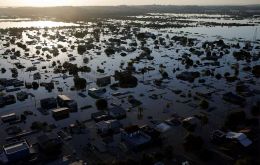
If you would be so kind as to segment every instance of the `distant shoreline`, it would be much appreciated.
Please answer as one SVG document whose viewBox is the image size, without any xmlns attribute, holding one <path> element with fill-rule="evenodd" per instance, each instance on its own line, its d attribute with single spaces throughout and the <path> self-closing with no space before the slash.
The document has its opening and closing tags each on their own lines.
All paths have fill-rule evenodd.
<svg viewBox="0 0 260 165">
<path fill-rule="evenodd" d="M 142 5 L 92 5 L 88 6 L 84 5 L 76 5 L 62 6 L 64 5 L 58 6 L 25 6 L 21 5 L 17 6 L 0 6 L 0 8 L 23 8 L 27 7 L 32 8 L 45 8 L 62 7 L 134 7 L 151 6 L 168 6 L 185 7 L 190 7 L 194 6 L 199 7 L 222 7 L 226 6 L 233 7 L 260 7 L 260 3 L 258 4 L 235 4 L 237 5 L 231 4 L 226 4 L 220 5 L 222 4 L 216 5 L 176 5 L 172 4 L 168 5 L 152 4 Z"/>
<path fill-rule="evenodd" d="M 45 7 L 2 7 L 0 11 L 0 16 L 19 17 L 35 18 L 40 17 L 45 17 L 45 16 L 59 19 L 64 20 L 85 20 L 89 18 L 121 18 L 129 16 L 145 15 L 149 13 L 167 13 L 190 14 L 213 14 L 230 15 L 234 15 L 242 17 L 254 16 L 255 15 L 260 15 L 260 4 L 258 5 L 239 5 L 221 6 L 217 5 L 207 6 L 192 5 L 188 6 L 168 5 L 147 5 L 129 6 L 125 5 L 117 6 L 67 6 Z"/>
</svg>

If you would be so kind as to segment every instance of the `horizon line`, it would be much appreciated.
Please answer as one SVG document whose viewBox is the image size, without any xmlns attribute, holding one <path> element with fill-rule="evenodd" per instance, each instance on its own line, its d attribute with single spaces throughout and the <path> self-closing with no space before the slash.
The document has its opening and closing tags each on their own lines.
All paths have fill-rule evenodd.
<svg viewBox="0 0 260 165">
<path fill-rule="evenodd" d="M 219 4 L 197 5 L 194 4 L 190 5 L 184 5 L 168 4 L 170 5 L 162 4 L 151 4 L 135 5 L 122 5 L 124 4 L 120 5 L 67 5 L 61 6 L 63 5 L 59 6 L 60 5 L 56 6 L 31 6 L 27 5 L 23 6 L 0 6 L 0 8 L 23 8 L 27 7 L 36 8 L 41 8 L 58 7 L 119 7 L 126 6 L 130 7 L 143 6 L 214 6 L 212 7 L 217 6 L 247 6 L 260 5 L 260 3 L 258 4 Z"/>
</svg>

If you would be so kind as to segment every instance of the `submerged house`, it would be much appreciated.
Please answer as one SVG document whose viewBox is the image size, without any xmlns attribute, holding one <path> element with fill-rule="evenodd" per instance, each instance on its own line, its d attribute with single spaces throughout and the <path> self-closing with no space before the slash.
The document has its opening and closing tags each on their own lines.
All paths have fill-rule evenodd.
<svg viewBox="0 0 260 165">
<path fill-rule="evenodd" d="M 18 118 L 16 114 L 15 113 L 11 113 L 6 115 L 1 116 L 1 120 L 5 123 L 7 122 L 11 122 L 17 120 Z"/>
<path fill-rule="evenodd" d="M 151 141 L 151 137 L 145 133 L 136 125 L 131 125 L 133 126 L 129 126 L 121 130 L 121 138 L 122 142 L 124 142 L 128 148 L 133 149 L 138 149 L 146 145 Z"/>
<path fill-rule="evenodd" d="M 74 112 L 78 110 L 78 106 L 76 101 L 72 100 L 72 99 L 65 95 L 58 95 L 57 98 L 58 105 L 61 107 L 66 107 L 70 109 L 71 111 L 75 111 Z"/>
<path fill-rule="evenodd" d="M 23 86 L 24 84 L 24 82 L 17 79 L 8 79 L 2 78 L 4 79 L 0 79 L 0 85 L 4 86 L 2 87 L 6 87 L 15 86 L 13 87 Z"/>
<path fill-rule="evenodd" d="M 244 133 L 229 132 L 226 134 L 226 138 L 231 140 L 235 140 L 240 143 L 243 147 L 247 147 L 251 145 L 252 143 L 253 142 L 249 139 L 248 138 Z"/>
<path fill-rule="evenodd" d="M 244 147 L 248 147 L 249 146 L 253 143 L 244 133 L 236 132 L 226 132 L 228 133 L 219 130 L 215 130 L 212 134 L 211 137 L 212 142 L 219 144 L 220 144 L 224 142 L 234 142 L 239 144 Z"/>
<path fill-rule="evenodd" d="M 0 107 L 7 106 L 5 105 L 10 105 L 16 103 L 16 97 L 13 95 L 7 95 L 5 96 L 0 96 Z"/>
<path fill-rule="evenodd" d="M 159 131 L 152 127 L 148 125 L 144 125 L 139 128 L 145 133 L 150 136 L 153 142 L 156 142 L 161 139 L 160 138 L 161 133 Z"/>
<path fill-rule="evenodd" d="M 92 119 L 96 122 L 104 121 L 112 119 L 108 114 L 102 111 L 98 112 L 96 112 L 91 114 L 91 119 Z"/>
<path fill-rule="evenodd" d="M 92 88 L 88 90 L 88 95 L 94 98 L 98 98 L 102 96 L 102 95 L 106 93 L 106 89 L 104 88 L 98 88 L 100 89 L 94 88 Z"/>
<path fill-rule="evenodd" d="M 56 109 L 52 110 L 52 114 L 53 118 L 56 118 L 54 119 L 59 120 L 64 119 L 69 117 L 70 110 L 67 108 L 58 108 L 60 109 Z"/>
<path fill-rule="evenodd" d="M 171 130 L 171 126 L 164 122 L 161 123 L 155 126 L 155 128 L 158 132 L 163 133 L 169 130 L 170 128 Z"/>
<path fill-rule="evenodd" d="M 103 134 L 101 135 L 112 133 L 119 132 L 122 125 L 118 120 L 108 120 L 106 121 L 101 121 L 97 123 L 96 124 L 98 133 Z"/>
<path fill-rule="evenodd" d="M 119 106 L 114 106 L 116 107 L 113 107 L 108 110 L 109 114 L 109 116 L 111 116 L 113 118 L 117 119 L 121 119 L 126 118 L 126 110 Z"/>
<path fill-rule="evenodd" d="M 107 76 L 105 77 L 99 78 L 98 77 L 96 82 L 97 86 L 102 87 L 106 86 L 110 84 L 111 84 L 111 76 Z"/>
<path fill-rule="evenodd" d="M 46 109 L 52 109 L 57 108 L 57 99 L 53 98 L 47 98 L 40 100 L 40 102 L 41 108 Z"/>
<path fill-rule="evenodd" d="M 30 156 L 30 148 L 27 142 L 25 141 L 27 140 L 24 140 L 20 141 L 13 143 L 5 145 L 3 147 L 4 152 L 8 160 L 8 162 L 11 162 L 18 161 L 27 157 Z"/>
</svg>

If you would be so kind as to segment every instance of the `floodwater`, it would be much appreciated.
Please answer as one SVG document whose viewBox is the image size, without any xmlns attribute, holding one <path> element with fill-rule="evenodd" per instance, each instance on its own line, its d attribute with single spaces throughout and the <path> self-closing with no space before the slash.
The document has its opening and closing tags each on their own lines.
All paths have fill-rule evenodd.
<svg viewBox="0 0 260 165">
<path fill-rule="evenodd" d="M 43 28 L 47 27 L 50 28 L 57 27 L 74 26 L 78 26 L 78 24 L 70 23 L 61 22 L 49 21 L 27 21 L 16 19 L 12 21 L 10 20 L 6 20 L 2 19 L 0 22 L 0 27 L 1 29 L 14 28 Z"/>
<path fill-rule="evenodd" d="M 176 29 L 172 29 L 174 30 L 168 29 L 173 32 L 186 33 L 187 33 L 188 36 L 190 33 L 193 34 L 201 35 L 208 39 L 215 39 L 216 37 L 221 38 L 228 40 L 233 40 L 235 41 L 240 40 L 244 40 L 253 41 L 256 29 L 260 29 L 260 26 L 248 26 L 232 27 L 218 26 L 216 27 L 191 27 Z M 257 33 L 256 36 L 257 39 L 260 39 L 260 33 Z"/>
<path fill-rule="evenodd" d="M 36 66 L 38 71 L 28 72 L 23 69 L 18 70 L 18 75 L 17 79 L 27 82 L 33 82 L 33 74 L 37 72 L 41 72 L 42 78 L 36 82 L 55 82 L 55 89 L 51 92 L 46 91 L 42 86 L 37 90 L 21 88 L 21 90 L 35 95 L 35 98 L 30 97 L 25 101 L 6 106 L 0 109 L 0 115 L 16 112 L 18 114 L 22 114 L 26 109 L 34 112 L 35 116 L 29 116 L 26 123 L 20 125 L 24 130 L 28 130 L 33 121 L 45 121 L 49 123 L 54 123 L 60 128 L 67 126 L 77 120 L 81 121 L 90 119 L 91 113 L 96 112 L 95 103 L 95 99 L 88 96 L 85 98 L 80 97 L 77 93 L 82 92 L 87 95 L 87 91 L 73 91 L 69 89 L 74 85 L 72 77 L 65 79 L 62 78 L 62 74 L 54 74 L 52 65 L 53 61 L 63 63 L 69 60 L 68 54 L 72 54 L 77 60 L 70 62 L 79 66 L 88 66 L 93 70 L 89 73 L 79 73 L 79 76 L 84 78 L 88 81 L 87 90 L 96 86 L 95 81 L 97 77 L 101 77 L 109 75 L 113 75 L 116 70 L 120 70 L 120 65 L 127 66 L 127 63 L 136 57 L 141 53 L 140 42 L 133 36 L 125 40 L 127 44 L 119 45 L 126 48 L 130 48 L 129 43 L 138 42 L 137 50 L 129 53 L 124 57 L 117 53 L 109 57 L 104 53 L 109 38 L 119 38 L 125 36 L 124 33 L 117 34 L 112 33 L 106 26 L 101 34 L 100 42 L 92 42 L 101 49 L 91 49 L 82 55 L 77 54 L 77 49 L 70 49 L 71 44 L 77 46 L 77 41 L 85 41 L 92 37 L 90 33 L 83 39 L 76 38 L 72 34 L 75 30 L 82 31 L 87 29 L 79 27 L 71 28 L 78 24 L 61 22 L 45 21 L 21 21 L 19 22 L 0 22 L 0 28 L 25 28 L 29 27 L 40 28 L 37 30 L 24 30 L 21 39 L 16 40 L 23 42 L 35 40 L 35 44 L 28 45 L 29 51 L 29 56 L 25 56 L 25 52 L 14 44 L 9 47 L 3 46 L 8 35 L 1 33 L 0 52 L 0 68 L 7 68 L 6 73 L 0 74 L 0 78 L 11 78 L 11 73 L 10 68 L 14 68 L 17 61 L 26 67 Z M 150 66 L 156 69 L 144 74 L 133 74 L 139 79 L 139 84 L 136 88 L 120 89 L 114 92 L 108 85 L 107 92 L 103 97 L 107 98 L 109 103 L 120 105 L 129 110 L 127 119 L 123 122 L 127 124 L 145 124 L 150 116 L 157 120 L 166 120 L 172 113 L 177 113 L 182 116 L 187 117 L 199 113 L 200 109 L 194 106 L 199 103 L 186 95 L 190 92 L 194 95 L 196 91 L 215 92 L 209 102 L 213 111 L 208 113 L 212 125 L 217 128 L 223 120 L 229 109 L 238 108 L 238 106 L 226 103 L 222 99 L 222 94 L 229 91 L 235 92 L 235 83 L 227 83 L 224 79 L 218 80 L 210 76 L 200 77 L 206 80 L 206 84 L 201 84 L 197 80 L 193 83 L 186 82 L 176 79 L 176 75 L 184 71 L 197 71 L 201 72 L 207 69 L 214 69 L 216 73 L 224 74 L 226 72 L 234 73 L 231 67 L 232 64 L 239 63 L 241 67 L 247 65 L 252 66 L 259 64 L 259 60 L 248 63 L 241 61 L 236 61 L 232 55 L 233 51 L 238 51 L 234 48 L 231 48 L 229 53 L 219 60 L 220 67 L 202 65 L 195 68 L 186 69 L 179 59 L 184 54 L 189 52 L 190 47 L 181 45 L 175 42 L 172 47 L 166 48 L 160 45 L 160 49 L 154 49 L 154 41 L 150 38 L 145 45 L 151 49 L 154 58 L 152 61 L 144 60 L 134 64 L 137 70 L 146 66 Z M 140 32 L 150 32 L 165 38 L 166 46 L 170 43 L 172 36 L 186 36 L 190 38 L 197 38 L 194 47 L 201 51 L 201 46 L 204 41 L 212 41 L 223 39 L 225 43 L 229 44 L 238 43 L 243 46 L 249 41 L 260 40 L 260 33 L 255 33 L 256 29 L 260 29 L 259 25 L 255 26 L 236 26 L 195 27 L 158 29 L 148 28 L 140 28 Z M 86 105 L 91 105 L 94 107 L 86 110 L 80 110 L 75 113 L 71 113 L 70 118 L 55 122 L 51 115 L 43 115 L 36 109 L 40 107 L 39 101 L 44 98 L 51 97 L 55 97 L 59 94 L 65 94 L 77 101 L 79 108 Z M 143 103 L 142 106 L 144 108 L 143 119 L 137 119 L 137 108 L 133 108 L 127 101 L 127 97 L 120 99 L 110 95 L 115 92 L 127 92 L 128 90 L 132 95 Z M 58 47 L 59 44 L 68 49 L 65 53 L 59 50 L 59 55 L 50 59 L 45 58 L 48 52 L 42 52 L 36 56 L 36 46 L 47 47 L 47 48 Z M 157 87 L 153 84 L 153 80 L 161 77 L 159 71 L 161 63 L 165 66 L 165 70 L 169 75 L 170 79 L 165 81 L 162 87 Z M 238 77 L 242 79 L 251 79 L 255 81 L 255 84 L 248 84 L 252 90 L 258 90 L 260 84 L 259 79 L 254 78 L 251 73 L 241 72 Z M 2 55 L 6 50 L 13 48 L 21 52 L 21 56 L 14 60 L 10 60 L 10 55 Z M 62 41 L 48 37 L 42 37 L 45 33 L 49 35 L 54 35 L 58 33 L 66 38 Z M 248 102 L 252 103 L 259 99 L 259 94 L 248 98 Z M 157 94 L 161 96 L 158 100 L 154 100 L 148 97 L 153 94 Z M 68 29 L 44 29 L 42 28 L 64 27 L 69 26 Z M 191 55 L 192 59 L 202 62 L 201 58 L 195 55 Z M 98 66 L 106 71 L 104 74 L 96 72 Z M 84 56 L 91 59 L 87 65 L 83 63 Z M 172 90 L 182 90 L 182 96 L 173 93 Z M 97 27 L 94 23 L 88 30 L 90 32 Z M 253 49 L 252 52 L 259 53 L 259 49 Z M 57 87 L 63 88 L 63 92 L 59 92 Z M 172 70 L 177 68 L 181 69 L 174 73 Z M 255 46 L 260 46 L 259 42 L 255 42 Z M 165 108 L 168 103 L 170 108 Z M 42 69 L 43 65 L 48 68 Z M 128 33 L 133 34 L 133 30 Z M 114 78 L 111 83 L 115 83 Z M 14 94 L 17 92 L 11 92 L 10 94 Z M 218 53 L 219 50 L 213 50 Z M 179 52 L 175 52 L 178 48 Z M 143 79 L 146 83 L 142 83 Z"/>
</svg>

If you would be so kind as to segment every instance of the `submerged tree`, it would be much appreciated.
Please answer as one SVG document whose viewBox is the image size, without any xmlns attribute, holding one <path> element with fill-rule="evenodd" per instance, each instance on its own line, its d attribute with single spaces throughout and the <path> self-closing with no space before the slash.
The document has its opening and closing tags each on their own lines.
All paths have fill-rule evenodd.
<svg viewBox="0 0 260 165">
<path fill-rule="evenodd" d="M 74 85 L 77 90 L 81 90 L 86 88 L 87 83 L 86 79 L 78 77 L 75 77 L 74 80 Z"/>
<path fill-rule="evenodd" d="M 103 110 L 107 109 L 108 105 L 107 100 L 103 99 L 100 99 L 96 101 L 96 106 L 98 110 Z"/>
</svg>

